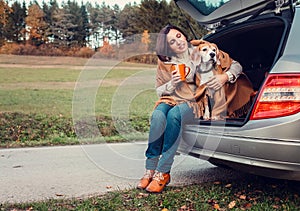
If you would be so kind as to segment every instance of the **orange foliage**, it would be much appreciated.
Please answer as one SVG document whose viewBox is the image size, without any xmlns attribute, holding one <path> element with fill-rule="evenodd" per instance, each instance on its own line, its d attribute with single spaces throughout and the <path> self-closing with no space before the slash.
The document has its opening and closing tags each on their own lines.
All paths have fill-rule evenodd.
<svg viewBox="0 0 300 211">
<path fill-rule="evenodd" d="M 69 56 L 82 57 L 89 58 L 93 56 L 95 52 L 93 49 L 86 47 L 79 48 L 65 49 L 60 49 L 53 46 L 44 44 L 37 47 L 33 45 L 27 44 L 5 43 L 0 49 L 0 54 L 7 54 L 22 55 L 26 55 L 47 56 Z"/>
<path fill-rule="evenodd" d="M 104 47 L 101 47 L 99 51 L 101 54 L 103 56 L 107 58 L 114 58 L 115 56 L 115 52 L 113 48 L 109 43 L 108 41 L 104 41 L 103 46 Z"/>
<path fill-rule="evenodd" d="M 4 0 L 0 0 L 0 24 L 6 25 L 4 24 L 6 24 L 9 13 L 13 12 L 12 11 L 12 10 Z"/>
</svg>

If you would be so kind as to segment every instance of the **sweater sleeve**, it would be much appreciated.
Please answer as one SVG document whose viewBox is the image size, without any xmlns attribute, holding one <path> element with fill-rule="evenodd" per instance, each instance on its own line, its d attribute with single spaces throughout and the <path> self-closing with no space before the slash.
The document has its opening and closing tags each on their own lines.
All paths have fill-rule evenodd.
<svg viewBox="0 0 300 211">
<path fill-rule="evenodd" d="M 220 50 L 218 60 L 219 58 L 220 65 L 223 71 L 224 69 L 227 74 L 229 79 L 230 84 L 231 83 L 234 83 L 240 75 L 242 72 L 242 67 L 239 62 L 236 61 L 229 57 L 231 56 L 225 52 Z"/>
<path fill-rule="evenodd" d="M 171 83 L 172 75 L 170 69 L 171 65 L 164 64 L 164 63 L 159 60 L 158 59 L 158 63 L 156 75 L 156 91 L 158 95 L 158 96 L 169 95 L 175 90 L 175 88 Z"/>
<path fill-rule="evenodd" d="M 234 60 L 233 60 L 231 65 L 229 69 L 228 68 L 229 76 L 229 81 L 230 83 L 234 83 L 240 75 L 242 72 L 242 67 L 239 62 L 238 62 Z M 232 77 L 229 75 L 232 74 Z"/>
</svg>

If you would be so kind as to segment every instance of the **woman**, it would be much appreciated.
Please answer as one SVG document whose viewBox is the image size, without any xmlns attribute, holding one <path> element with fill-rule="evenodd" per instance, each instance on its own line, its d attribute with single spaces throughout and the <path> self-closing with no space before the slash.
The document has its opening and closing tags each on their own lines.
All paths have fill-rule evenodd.
<svg viewBox="0 0 300 211">
<path fill-rule="evenodd" d="M 195 73 L 196 69 L 194 64 L 190 57 L 192 50 L 184 32 L 176 26 L 168 25 L 161 30 L 157 39 L 156 52 L 159 59 L 156 76 L 156 91 L 160 98 L 152 115 L 151 119 L 148 143 L 148 147 L 145 154 L 146 158 L 145 166 L 146 170 L 137 187 L 152 193 L 158 193 L 162 192 L 164 188 L 170 181 L 170 172 L 179 143 L 181 135 L 181 129 L 184 124 L 193 122 L 203 114 L 203 105 L 194 97 L 199 87 L 196 81 Z M 230 74 L 225 74 L 214 76 L 207 85 L 207 86 L 216 90 L 221 88 L 230 78 L 238 78 L 242 71 L 241 65 L 237 62 L 233 61 L 229 69 Z M 171 70 L 171 63 L 182 63 L 191 68 L 185 79 L 183 82 L 177 70 Z"/>
</svg>

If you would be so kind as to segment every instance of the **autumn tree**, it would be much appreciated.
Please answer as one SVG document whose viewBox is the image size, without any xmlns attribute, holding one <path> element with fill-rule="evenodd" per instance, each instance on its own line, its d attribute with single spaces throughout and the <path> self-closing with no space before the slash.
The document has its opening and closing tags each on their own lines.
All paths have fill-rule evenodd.
<svg viewBox="0 0 300 211">
<path fill-rule="evenodd" d="M 3 32 L 4 32 L 4 28 L 6 25 L 8 21 L 9 15 L 12 11 L 12 10 L 4 0 L 0 0 L 0 46 L 2 46 L 4 42 L 5 38 L 5 36 Z"/>
<path fill-rule="evenodd" d="M 7 22 L 9 15 L 10 14 L 12 10 L 11 9 L 8 5 L 4 0 L 0 0 L 0 24 L 5 25 Z"/>
<path fill-rule="evenodd" d="M 115 52 L 112 46 L 110 45 L 107 37 L 104 37 L 103 44 L 104 45 L 100 48 L 99 52 L 102 53 L 100 54 L 106 58 L 111 58 L 115 57 Z"/>
<path fill-rule="evenodd" d="M 143 34 L 142 35 L 141 41 L 142 45 L 141 45 L 143 49 L 144 53 L 145 52 L 149 50 L 149 44 L 151 43 L 150 36 L 148 32 L 148 30 L 144 30 Z"/>
<path fill-rule="evenodd" d="M 47 40 L 46 33 L 45 33 L 48 26 L 44 19 L 45 17 L 45 15 L 40 6 L 36 4 L 32 4 L 28 9 L 28 15 L 26 18 L 26 25 L 28 26 L 29 30 L 29 43 L 33 45 L 38 46 L 46 42 Z"/>
</svg>

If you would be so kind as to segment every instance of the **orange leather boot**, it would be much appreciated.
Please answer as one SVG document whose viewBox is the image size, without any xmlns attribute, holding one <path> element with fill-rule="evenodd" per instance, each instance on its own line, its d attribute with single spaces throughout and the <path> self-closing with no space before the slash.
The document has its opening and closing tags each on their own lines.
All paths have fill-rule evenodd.
<svg viewBox="0 0 300 211">
<path fill-rule="evenodd" d="M 170 175 L 171 174 L 167 173 L 156 172 L 153 177 L 152 180 L 148 186 L 147 185 L 146 191 L 152 193 L 161 193 L 166 185 L 169 184 L 170 180 Z"/>
<path fill-rule="evenodd" d="M 138 189 L 144 189 L 149 185 L 152 180 L 153 176 L 155 172 L 154 170 L 146 170 L 145 174 L 144 175 L 140 180 L 137 186 Z"/>
</svg>

